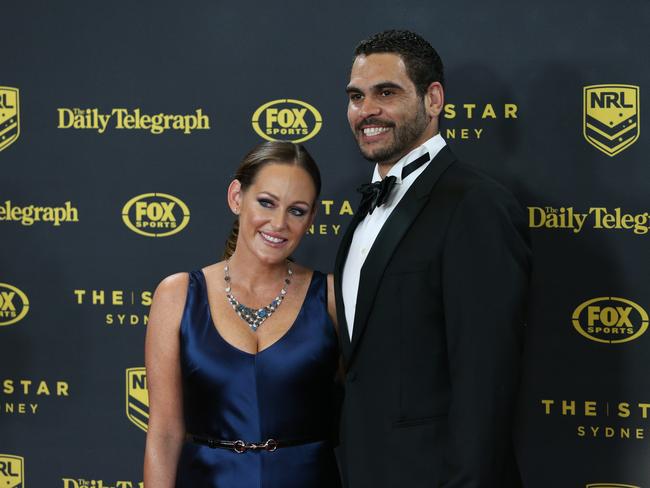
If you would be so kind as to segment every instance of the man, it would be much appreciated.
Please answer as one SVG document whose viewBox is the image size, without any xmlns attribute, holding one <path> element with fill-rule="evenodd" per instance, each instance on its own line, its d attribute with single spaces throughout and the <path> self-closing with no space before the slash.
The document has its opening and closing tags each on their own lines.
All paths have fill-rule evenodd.
<svg viewBox="0 0 650 488">
<path fill-rule="evenodd" d="M 363 41 L 356 49 L 347 92 L 349 96 L 348 119 L 363 156 L 376 164 L 372 185 L 364 185 L 362 203 L 342 241 L 335 269 L 335 288 L 346 381 L 341 430 L 341 463 L 344 480 L 349 488 L 380 487 L 508 488 L 519 483 L 512 450 L 511 425 L 517 385 L 529 262 L 523 211 L 507 189 L 455 158 L 439 133 L 439 118 L 444 106 L 443 66 L 435 50 L 422 37 L 408 31 L 386 31 Z"/>
</svg>

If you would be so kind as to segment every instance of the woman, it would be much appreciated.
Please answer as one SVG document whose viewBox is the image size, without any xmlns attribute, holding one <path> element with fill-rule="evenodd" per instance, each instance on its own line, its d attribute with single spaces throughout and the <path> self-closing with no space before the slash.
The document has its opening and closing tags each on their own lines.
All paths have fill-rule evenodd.
<svg viewBox="0 0 650 488">
<path fill-rule="evenodd" d="M 156 290 L 150 313 L 145 350 L 150 406 L 150 414 L 145 455 L 145 486 L 149 488 L 319 487 L 332 488 L 340 486 L 331 440 L 337 409 L 335 379 L 338 361 L 338 346 L 334 322 L 335 313 L 331 278 L 288 261 L 313 220 L 320 187 L 320 175 L 314 161 L 302 146 L 277 141 L 260 144 L 245 157 L 228 189 L 228 205 L 237 218 L 223 261 L 194 272 L 173 275 L 163 280 Z"/>
</svg>

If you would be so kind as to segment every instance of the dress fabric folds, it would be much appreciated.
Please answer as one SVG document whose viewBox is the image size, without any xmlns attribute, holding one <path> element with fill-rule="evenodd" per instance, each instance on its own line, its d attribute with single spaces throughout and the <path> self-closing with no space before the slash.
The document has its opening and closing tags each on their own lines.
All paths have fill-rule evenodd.
<svg viewBox="0 0 650 488">
<path fill-rule="evenodd" d="M 195 436 L 220 440 L 262 443 L 270 438 L 295 444 L 271 452 L 263 450 L 238 453 L 230 449 L 214 448 L 188 441 L 183 446 L 177 470 L 176 488 L 320 488 L 336 488 L 341 485 L 333 449 L 340 395 L 335 382 L 339 354 L 336 333 L 327 313 L 327 283 L 325 274 L 314 271 L 304 302 L 291 328 L 276 342 L 256 354 L 247 353 L 228 343 L 220 334 L 214 324 L 219 319 L 211 317 L 205 277 L 201 271 L 190 272 L 188 292 L 180 329 L 184 419 L 187 432 Z"/>
</svg>

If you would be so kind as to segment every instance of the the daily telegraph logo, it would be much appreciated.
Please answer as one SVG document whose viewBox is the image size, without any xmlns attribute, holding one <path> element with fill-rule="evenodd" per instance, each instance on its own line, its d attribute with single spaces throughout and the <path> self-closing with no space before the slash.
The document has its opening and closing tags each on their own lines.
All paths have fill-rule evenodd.
<svg viewBox="0 0 650 488">
<path fill-rule="evenodd" d="M 593 85 L 584 87 L 583 134 L 586 140 L 597 149 L 609 156 L 613 156 L 625 150 L 638 139 L 640 132 L 640 86 L 619 84 L 607 84 L 605 85 Z"/>
<path fill-rule="evenodd" d="M 105 134 L 110 127 L 120 130 L 143 130 L 158 135 L 170 130 L 180 131 L 187 136 L 196 130 L 205 130 L 210 129 L 210 121 L 208 115 L 204 114 L 202 109 L 196 109 L 194 113 L 188 114 L 170 114 L 160 113 L 151 115 L 143 113 L 139 107 L 132 110 L 125 108 L 113 108 L 109 113 L 103 113 L 97 108 L 58 108 L 58 129 L 93 130 L 100 134 Z"/>
<path fill-rule="evenodd" d="M 313 106 L 303 101 L 292 99 L 277 99 L 264 104 L 255 111 L 252 118 L 252 125 L 256 133 L 261 137 L 269 141 L 282 140 L 291 141 L 295 143 L 301 143 L 314 137 L 320 130 L 323 122 L 320 112 Z"/>
<path fill-rule="evenodd" d="M 16 205 L 9 200 L 5 200 L 4 204 L 0 204 L 0 221 L 17 222 L 24 226 L 30 226 L 36 223 L 45 222 L 50 223 L 55 227 L 61 226 L 62 223 L 79 222 L 79 218 L 78 209 L 72 205 L 70 201 L 66 201 L 62 206 Z"/>
<path fill-rule="evenodd" d="M 585 486 L 585 488 L 640 488 L 639 486 L 635 485 L 615 483 L 590 483 Z"/>
<path fill-rule="evenodd" d="M 574 311 L 572 317 L 573 326 L 579 334 L 592 341 L 609 344 L 613 344 L 629 342 L 638 338 L 645 333 L 648 327 L 648 314 L 640 305 L 628 299 L 616 297 L 597 297 L 581 303 Z"/>
<path fill-rule="evenodd" d="M 125 481 L 121 480 L 119 481 L 109 482 L 99 479 L 75 478 L 62 478 L 63 488 L 144 488 L 144 482 L 139 482 Z"/>
<path fill-rule="evenodd" d="M 12 285 L 5 283 L 0 283 L 0 326 L 6 326 L 14 324 L 23 319 L 27 314 L 29 310 L 29 301 L 27 295 L 20 289 Z"/>
<path fill-rule="evenodd" d="M 190 210 L 184 202 L 175 196 L 164 193 L 146 193 L 131 198 L 124 206 L 122 210 L 122 219 L 126 226 L 135 233 L 149 237 L 165 237 L 179 233 L 188 225 L 190 218 Z"/>
<path fill-rule="evenodd" d="M 5 488 L 25 488 L 24 463 L 24 458 L 16 455 L 0 454 L 0 487 Z"/>
<path fill-rule="evenodd" d="M 149 411 L 149 401 L 146 377 L 146 370 L 143 366 L 126 369 L 126 414 L 128 419 L 135 425 L 146 432 L 148 427 Z"/>
<path fill-rule="evenodd" d="M 582 211 L 573 207 L 529 206 L 528 213 L 529 227 L 535 229 L 542 228 L 552 230 L 568 230 L 577 234 L 588 228 L 607 231 L 611 230 L 628 231 L 638 235 L 648 234 L 650 227 L 650 213 L 646 211 L 637 213 L 625 211 L 621 208 L 591 207 L 586 211 Z"/>
<path fill-rule="evenodd" d="M 0 151 L 6 148 L 18 139 L 20 132 L 19 89 L 11 87 L 0 86 Z"/>
<path fill-rule="evenodd" d="M 441 130 L 444 138 L 449 139 L 472 140 L 479 140 L 485 135 L 484 130 L 489 127 L 489 123 L 494 120 L 511 120 L 518 119 L 518 105 L 514 103 L 485 103 L 465 102 L 463 103 L 449 103 L 445 104 L 441 116 L 446 120 L 452 121 Z"/>
</svg>

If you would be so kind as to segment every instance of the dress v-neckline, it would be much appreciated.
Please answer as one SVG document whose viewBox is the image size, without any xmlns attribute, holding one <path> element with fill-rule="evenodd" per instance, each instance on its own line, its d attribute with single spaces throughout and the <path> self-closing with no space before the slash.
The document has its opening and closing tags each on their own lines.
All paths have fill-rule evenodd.
<svg viewBox="0 0 650 488">
<path fill-rule="evenodd" d="M 207 282 L 203 269 L 199 270 L 202 281 L 202 286 L 205 297 L 205 301 L 207 310 L 209 326 L 216 334 L 218 339 L 230 348 L 240 353 L 254 358 L 277 345 L 288 337 L 303 314 L 305 307 L 305 303 L 312 292 L 312 288 L 314 284 L 315 280 L 316 271 L 312 271 L 312 273 L 308 287 L 298 312 L 291 326 L 276 340 L 269 345 L 255 353 L 248 352 L 234 345 L 225 339 L 217 327 L 212 312 L 209 297 Z"/>
</svg>

